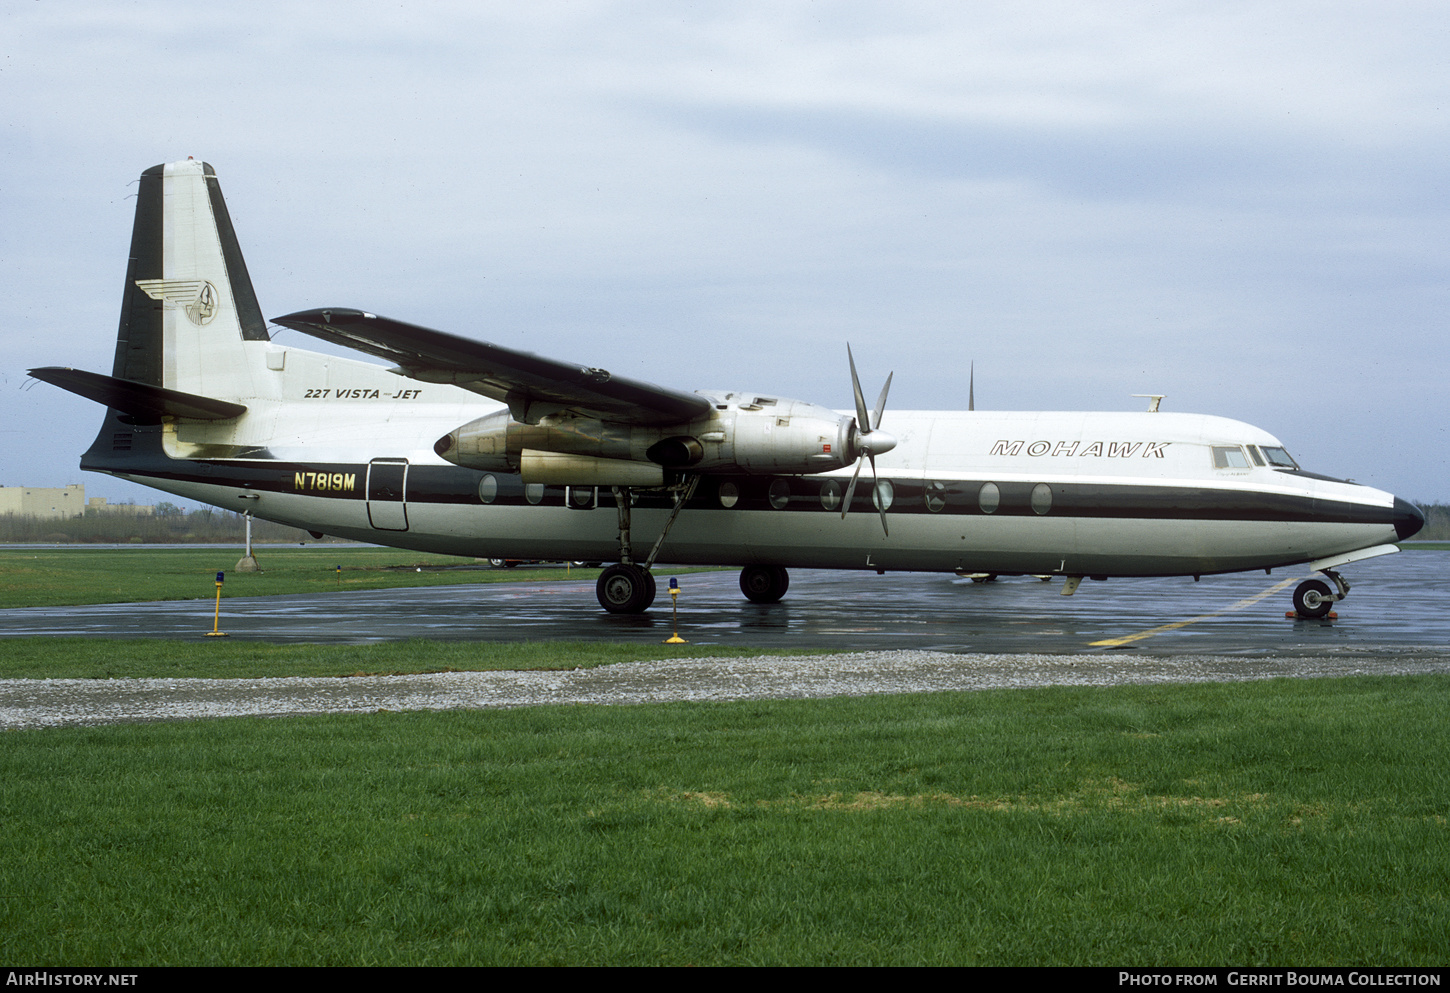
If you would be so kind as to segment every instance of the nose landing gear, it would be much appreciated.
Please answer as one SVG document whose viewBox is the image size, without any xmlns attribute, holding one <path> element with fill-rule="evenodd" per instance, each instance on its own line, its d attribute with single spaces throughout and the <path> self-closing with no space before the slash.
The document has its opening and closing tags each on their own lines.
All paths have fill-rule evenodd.
<svg viewBox="0 0 1450 993">
<path fill-rule="evenodd" d="M 1321 581 L 1313 579 L 1304 581 L 1295 590 L 1293 597 L 1295 612 L 1300 619 L 1316 619 L 1324 617 L 1330 613 L 1333 604 L 1345 598 L 1350 590 L 1350 585 L 1341 575 L 1330 569 L 1324 569 L 1320 571 L 1338 586 L 1338 593 L 1331 593 L 1328 585 Z"/>
</svg>

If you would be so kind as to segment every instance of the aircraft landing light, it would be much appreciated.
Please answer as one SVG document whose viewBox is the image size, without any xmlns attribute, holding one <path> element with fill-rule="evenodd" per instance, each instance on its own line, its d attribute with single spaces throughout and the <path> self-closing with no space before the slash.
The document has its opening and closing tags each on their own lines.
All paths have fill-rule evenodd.
<svg viewBox="0 0 1450 993">
<path fill-rule="evenodd" d="M 1089 647 L 1118 647 L 1148 638 L 1158 634 L 1183 628 L 1198 622 L 1222 616 L 1251 606 L 1299 581 L 1305 577 L 1296 576 L 1282 581 L 1262 592 L 1251 597 L 1243 599 L 1219 611 L 1164 625 L 1119 638 L 1091 642 Z"/>
</svg>

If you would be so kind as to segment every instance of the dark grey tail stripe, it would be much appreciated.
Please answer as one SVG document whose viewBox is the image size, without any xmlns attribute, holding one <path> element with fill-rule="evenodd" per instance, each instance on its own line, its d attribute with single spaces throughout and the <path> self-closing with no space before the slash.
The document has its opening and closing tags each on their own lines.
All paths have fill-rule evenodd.
<svg viewBox="0 0 1450 993">
<path fill-rule="evenodd" d="M 271 340 L 266 330 L 266 323 L 256 297 L 232 223 L 213 168 L 209 163 L 202 163 L 210 202 L 216 225 L 243 339 L 264 341 Z"/>
<path fill-rule="evenodd" d="M 136 284 L 137 280 L 163 278 L 163 200 L 162 189 L 164 166 L 158 165 L 144 171 L 139 179 L 138 197 L 123 295 L 112 375 L 116 378 L 158 387 L 162 386 L 162 303 L 149 298 Z"/>
</svg>

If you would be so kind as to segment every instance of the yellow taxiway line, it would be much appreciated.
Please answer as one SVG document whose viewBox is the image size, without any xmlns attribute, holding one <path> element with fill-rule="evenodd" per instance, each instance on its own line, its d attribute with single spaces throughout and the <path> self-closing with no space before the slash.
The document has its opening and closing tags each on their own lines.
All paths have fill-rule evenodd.
<svg viewBox="0 0 1450 993">
<path fill-rule="evenodd" d="M 1253 605 L 1293 584 L 1303 578 L 1295 576 L 1282 581 L 1262 592 L 1237 602 L 1219 611 L 1164 625 L 1123 637 L 1092 642 L 1089 647 L 1115 647 L 1142 640 L 1167 631 L 1179 629 L 1198 622 L 1225 615 Z"/>
</svg>

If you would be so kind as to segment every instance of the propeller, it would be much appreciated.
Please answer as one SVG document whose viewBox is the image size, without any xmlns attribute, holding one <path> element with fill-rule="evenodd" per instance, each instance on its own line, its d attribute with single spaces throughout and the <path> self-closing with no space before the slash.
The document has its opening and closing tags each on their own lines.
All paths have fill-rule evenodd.
<svg viewBox="0 0 1450 993">
<path fill-rule="evenodd" d="M 842 507 L 843 520 L 850 507 L 863 462 L 870 460 L 873 476 L 873 494 L 877 491 L 875 456 L 891 451 L 897 444 L 897 438 L 879 428 L 893 374 L 889 374 L 877 401 L 872 416 L 868 420 L 868 414 L 853 357 L 848 343 L 848 360 L 851 371 L 857 420 L 852 437 L 853 446 L 858 455 L 855 470 L 848 487 Z M 889 537 L 884 502 L 877 496 L 876 500 L 884 533 Z"/>
</svg>

